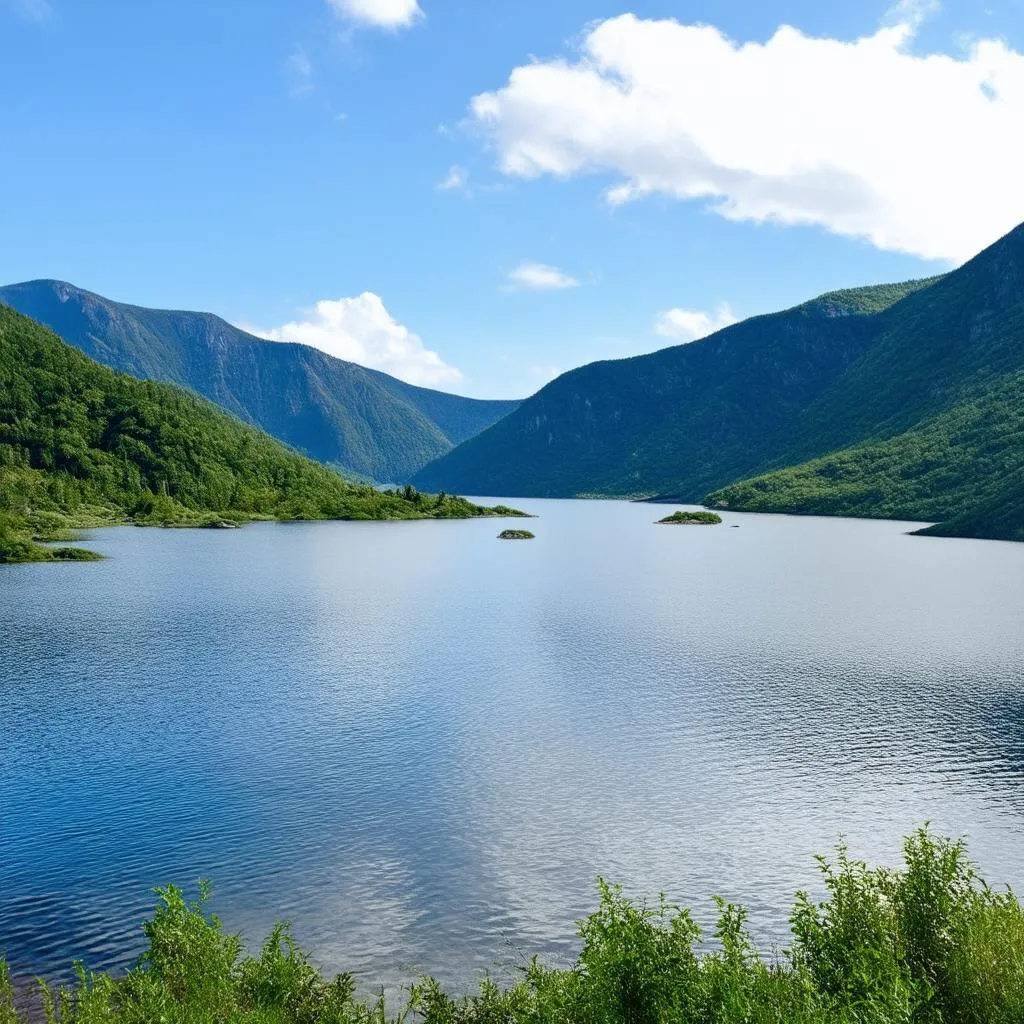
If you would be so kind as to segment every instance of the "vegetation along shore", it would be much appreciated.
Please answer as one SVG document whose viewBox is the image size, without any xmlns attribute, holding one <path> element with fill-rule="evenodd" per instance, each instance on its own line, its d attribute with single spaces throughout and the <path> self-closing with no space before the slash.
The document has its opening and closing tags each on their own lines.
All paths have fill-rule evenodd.
<svg viewBox="0 0 1024 1024">
<path fill-rule="evenodd" d="M 989 888 L 971 865 L 963 843 L 937 838 L 922 828 L 905 841 L 902 869 L 872 868 L 851 858 L 842 845 L 834 861 L 819 860 L 826 898 L 817 903 L 802 891 L 795 896 L 788 949 L 767 957 L 753 945 L 743 907 L 717 899 L 718 919 L 712 936 L 705 936 L 689 911 L 661 900 L 652 905 L 630 901 L 619 888 L 599 882 L 600 907 L 578 927 L 582 950 L 568 969 L 548 968 L 534 957 L 517 984 L 503 988 L 485 979 L 477 995 L 455 999 L 429 978 L 409 988 L 407 1005 L 395 1015 L 380 1002 L 360 1002 L 350 974 L 325 980 L 295 943 L 287 927 L 278 925 L 256 955 L 246 955 L 241 939 L 226 932 L 206 904 L 208 889 L 192 904 L 174 887 L 161 891 L 159 908 L 144 929 L 149 946 L 134 968 L 120 978 L 78 969 L 78 982 L 67 990 L 41 987 L 40 1001 L 47 1024 L 200 1024 L 376 1024 L 416 1020 L 431 1024 L 769 1024 L 1017 1024 L 1024 1019 L 1024 909 L 1012 893 Z M 24 1024 L 30 1018 L 17 1008 L 7 968 L 0 962 L 0 1024 Z"/>
<path fill-rule="evenodd" d="M 200 398 L 173 385 L 135 379 L 95 363 L 28 318 L 0 304 L 0 448 L 0 562 L 86 560 L 97 556 L 77 548 L 44 546 L 43 542 L 72 540 L 72 530 L 129 522 L 162 526 L 217 526 L 259 519 L 335 519 L 358 520 L 443 519 L 522 515 L 508 507 L 486 508 L 445 493 L 427 495 L 409 486 L 384 491 L 349 481 L 330 468 L 310 460 Z"/>
</svg>

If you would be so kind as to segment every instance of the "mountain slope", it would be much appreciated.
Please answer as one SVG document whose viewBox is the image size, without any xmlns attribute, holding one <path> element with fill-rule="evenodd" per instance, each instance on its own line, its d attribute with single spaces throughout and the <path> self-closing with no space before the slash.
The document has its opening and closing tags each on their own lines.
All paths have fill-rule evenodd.
<svg viewBox="0 0 1024 1024">
<path fill-rule="evenodd" d="M 138 521 L 200 523 L 256 517 L 382 519 L 441 518 L 486 514 L 484 510 L 455 497 L 434 498 L 411 491 L 386 493 L 350 483 L 331 469 L 295 453 L 263 433 L 235 419 L 207 401 L 171 385 L 135 379 L 95 363 L 33 321 L 0 304 L 0 561 L 46 556 L 49 549 L 34 548 L 26 537 L 32 529 L 63 527 L 91 519 L 116 520 L 132 515 Z"/>
<path fill-rule="evenodd" d="M 691 500 L 767 465 L 789 442 L 799 416 L 870 349 L 880 334 L 879 319 L 899 300 L 932 282 L 911 282 L 828 294 L 789 311 L 746 320 L 699 342 L 629 359 L 591 364 L 561 376 L 492 427 L 425 468 L 414 479 L 420 486 L 462 487 L 477 493 L 563 497 L 581 494 L 638 495 L 672 491 Z"/>
<path fill-rule="evenodd" d="M 930 532 L 1020 539 L 1024 532 L 1021 484 L 1024 473 L 1024 228 L 1020 226 L 953 273 L 918 285 L 837 293 L 787 312 L 740 323 L 698 343 L 616 363 L 595 364 L 561 377 L 503 421 L 426 468 L 415 478 L 419 483 L 485 493 L 568 495 L 581 492 L 654 494 L 740 510 L 873 516 L 944 521 Z"/>
<path fill-rule="evenodd" d="M 826 515 L 867 516 L 916 520 L 951 520 L 1000 497 L 1008 479 L 1024 474 L 1024 371 L 991 382 L 957 404 L 896 437 L 851 447 L 792 467 L 746 480 L 711 493 L 705 500 L 709 506 L 739 510 Z"/>
<path fill-rule="evenodd" d="M 909 298 L 872 350 L 806 413 L 799 438 L 786 455 L 798 464 L 714 491 L 705 499 L 712 505 L 750 511 L 795 512 L 943 520 L 928 531 L 937 535 L 1024 539 L 1024 499 L 1019 481 L 1024 477 L 1024 229 L 1019 228 L 929 290 Z M 798 458 L 813 447 L 835 449 L 823 457 L 800 463 Z"/>
<path fill-rule="evenodd" d="M 1003 377 L 1024 369 L 1024 224 L 955 271 L 903 300 L 878 317 L 880 331 L 876 343 L 809 407 L 795 429 L 793 442 L 781 455 L 788 462 L 862 442 L 896 436 L 972 396 L 976 399 Z"/>
<path fill-rule="evenodd" d="M 994 494 L 949 520 L 918 531 L 922 535 L 950 537 L 967 537 L 1024 542 L 1024 472 L 1018 471 L 1007 478 Z"/>
<path fill-rule="evenodd" d="M 520 400 L 483 400 L 454 395 L 409 384 L 382 372 L 359 367 L 380 387 L 396 398 L 412 406 L 440 430 L 450 448 L 474 437 L 517 408 Z"/>
<path fill-rule="evenodd" d="M 139 378 L 164 381 L 187 387 L 311 457 L 358 475 L 385 482 L 407 480 L 415 471 L 513 410 L 517 402 L 481 401 L 415 387 L 378 372 L 337 359 L 310 347 L 269 342 L 245 333 L 212 314 L 157 310 L 117 303 L 60 281 L 34 281 L 0 288 L 0 301 L 40 322 L 95 360 Z"/>
</svg>

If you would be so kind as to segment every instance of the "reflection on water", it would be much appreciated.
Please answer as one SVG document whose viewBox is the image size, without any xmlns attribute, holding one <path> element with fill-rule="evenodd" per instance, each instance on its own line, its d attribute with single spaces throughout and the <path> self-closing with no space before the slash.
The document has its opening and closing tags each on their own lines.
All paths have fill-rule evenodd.
<svg viewBox="0 0 1024 1024">
<path fill-rule="evenodd" d="M 712 892 L 745 901 L 760 939 L 781 942 L 793 890 L 814 880 L 811 853 L 829 850 L 842 831 L 859 857 L 892 862 L 903 834 L 928 818 L 944 833 L 966 834 L 990 878 L 1024 886 L 1024 545 L 912 538 L 901 524 L 726 515 L 728 527 L 654 527 L 663 510 L 629 503 L 531 501 L 536 541 L 498 544 L 499 523 L 263 524 L 235 532 L 112 530 L 94 536 L 109 561 L 93 565 L 14 567 L 0 576 L 0 942 L 16 974 L 61 973 L 75 957 L 98 967 L 122 965 L 138 952 L 153 885 L 214 879 L 216 907 L 228 925 L 258 942 L 276 918 L 292 918 L 300 941 L 327 970 L 355 969 L 366 983 L 397 982 L 428 971 L 465 986 L 482 970 L 515 963 L 523 951 L 571 956 L 575 920 L 592 908 L 597 873 L 647 895 L 662 890 L 706 916 Z"/>
</svg>

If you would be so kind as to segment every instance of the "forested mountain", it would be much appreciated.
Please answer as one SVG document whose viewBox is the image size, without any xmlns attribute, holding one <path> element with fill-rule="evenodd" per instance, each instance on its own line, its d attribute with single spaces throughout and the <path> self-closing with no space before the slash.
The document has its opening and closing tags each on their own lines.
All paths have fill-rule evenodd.
<svg viewBox="0 0 1024 1024">
<path fill-rule="evenodd" d="M 132 378 L 95 363 L 33 321 L 0 304 L 0 561 L 46 556 L 49 550 L 33 546 L 29 535 L 92 521 L 115 521 L 130 516 L 147 523 L 217 524 L 254 517 L 374 519 L 450 518 L 486 514 L 485 510 L 452 496 L 431 497 L 414 491 L 383 492 L 347 481 L 336 472 L 293 451 L 200 398 L 171 385 Z"/>
<path fill-rule="evenodd" d="M 693 500 L 768 463 L 791 437 L 798 417 L 876 342 L 878 313 L 929 281 L 831 293 L 788 311 L 743 321 L 704 340 L 629 359 L 594 363 L 561 375 L 499 423 L 425 468 L 414 480 L 471 487 L 478 493 L 563 497 L 589 493 L 626 496 L 674 492 Z"/>
<path fill-rule="evenodd" d="M 949 520 L 924 529 L 917 532 L 927 535 L 952 537 L 956 536 L 1006 540 L 1024 542 L 1024 472 L 1018 470 L 1003 481 L 994 493 L 967 508 Z"/>
<path fill-rule="evenodd" d="M 506 419 L 427 467 L 414 479 L 422 485 L 452 487 L 474 493 L 660 495 L 737 509 L 948 520 L 945 530 L 1021 539 L 1024 523 L 1020 480 L 1024 470 L 1024 225 L 956 271 L 926 282 L 837 293 L 785 312 L 745 321 L 699 342 L 632 359 L 589 365 L 560 377 Z"/>
<path fill-rule="evenodd" d="M 164 381 L 185 386 L 311 457 L 357 475 L 383 482 L 404 482 L 420 467 L 483 430 L 516 407 L 517 402 L 476 400 L 412 386 L 389 376 L 333 357 L 307 346 L 269 342 L 250 335 L 212 314 L 158 310 L 117 303 L 60 281 L 34 281 L 0 288 L 0 301 L 35 319 L 97 361 L 138 378 Z"/>
<path fill-rule="evenodd" d="M 1024 469 L 1024 372 L 1018 372 L 978 388 L 961 402 L 900 434 L 882 441 L 863 443 L 799 465 L 752 478 L 711 493 L 705 500 L 710 506 L 748 511 L 789 512 L 807 514 L 867 516 L 942 521 L 958 519 L 978 507 L 1002 499 L 1009 480 L 1020 479 Z M 987 535 L 1003 536 L 993 521 Z M 1024 518 L 1018 518 L 1018 530 L 1024 530 Z M 1019 515 L 1024 512 L 1024 501 L 1019 503 Z"/>
<path fill-rule="evenodd" d="M 830 454 L 716 491 L 707 497 L 710 504 L 745 510 L 878 516 L 945 521 L 930 532 L 1024 540 L 1024 265 L 1024 228 L 1019 228 L 990 249 L 931 288 L 894 308 L 895 318 L 866 357 L 810 409 L 785 460 L 792 463 L 816 447 Z"/>
</svg>

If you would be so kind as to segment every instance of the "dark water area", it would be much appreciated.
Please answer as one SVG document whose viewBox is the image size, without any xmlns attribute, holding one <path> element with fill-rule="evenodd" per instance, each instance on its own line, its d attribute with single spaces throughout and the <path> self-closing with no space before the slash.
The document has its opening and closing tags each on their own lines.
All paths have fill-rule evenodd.
<svg viewBox="0 0 1024 1024">
<path fill-rule="evenodd" d="M 255 946 L 282 917 L 326 971 L 353 970 L 367 989 L 432 972 L 461 989 L 538 951 L 556 962 L 575 951 L 574 922 L 594 908 L 598 873 L 638 895 L 665 893 L 710 920 L 712 893 L 748 904 L 755 933 L 766 946 L 784 942 L 793 892 L 815 884 L 814 852 L 829 852 L 842 832 L 859 858 L 895 863 L 902 835 L 927 819 L 942 833 L 966 836 L 989 881 L 1024 884 L 1024 545 L 909 537 L 907 524 L 726 514 L 723 527 L 654 527 L 666 507 L 614 502 L 517 501 L 541 517 L 528 523 L 537 540 L 512 544 L 495 539 L 507 522 L 258 524 L 236 531 L 96 530 L 91 545 L 110 558 L 97 564 L 5 567 L 0 575 L 0 945 L 14 974 L 64 976 L 75 958 L 97 968 L 124 968 L 139 952 L 155 885 L 213 880 L 217 913 Z"/>
</svg>

